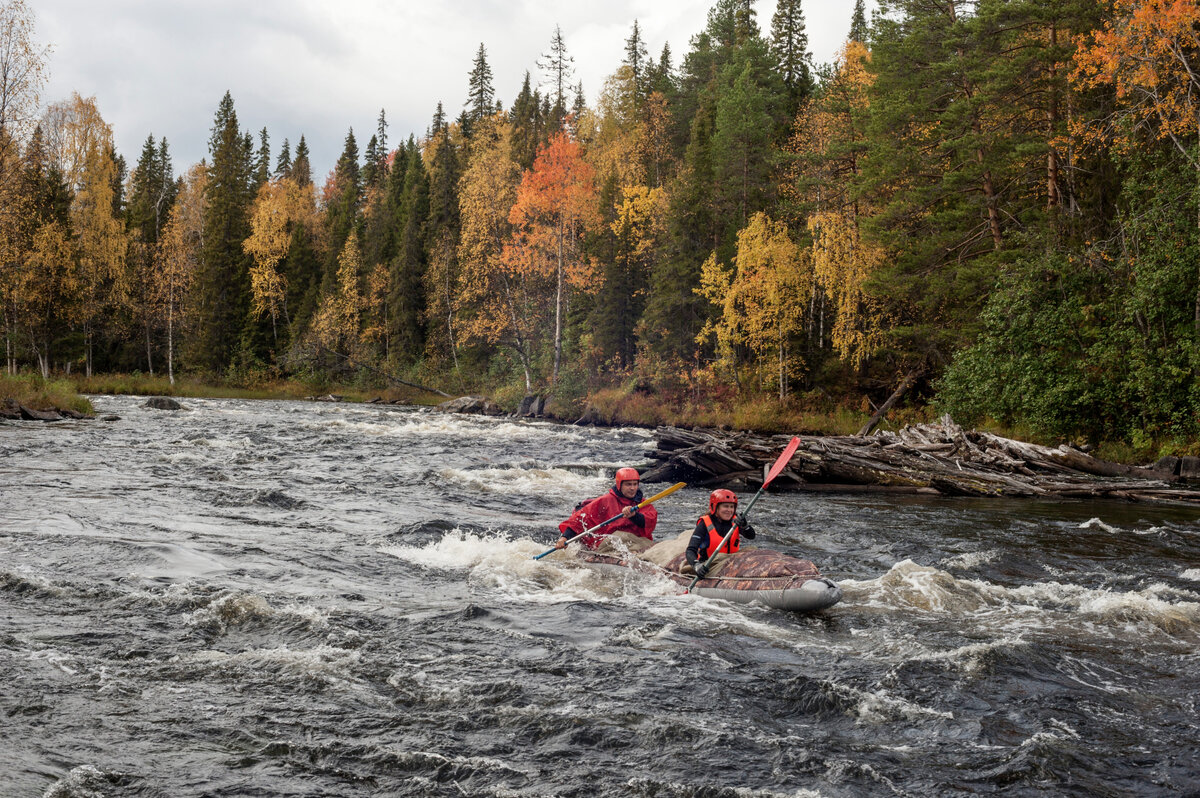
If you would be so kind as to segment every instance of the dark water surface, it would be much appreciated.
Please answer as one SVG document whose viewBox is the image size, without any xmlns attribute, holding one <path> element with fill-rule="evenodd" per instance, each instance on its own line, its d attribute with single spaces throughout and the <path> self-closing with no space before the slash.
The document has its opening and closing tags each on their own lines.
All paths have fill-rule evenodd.
<svg viewBox="0 0 1200 798">
<path fill-rule="evenodd" d="M 754 508 L 760 544 L 811 558 L 846 589 L 843 603 L 814 617 L 677 595 L 672 583 L 643 575 L 617 576 L 534 555 L 551 545 L 554 524 L 578 500 L 606 490 L 613 466 L 642 461 L 651 441 L 646 431 L 585 429 L 365 406 L 186 399 L 187 413 L 143 410 L 140 399 L 100 397 L 96 407 L 122 420 L 0 425 L 0 796 L 727 796 L 731 797 L 1045 795 L 1200 795 L 1197 698 L 1200 681 L 1200 512 L 1116 504 L 962 501 L 769 493 Z M 659 536 L 689 528 L 704 506 L 705 491 L 689 488 L 662 500 Z"/>
</svg>

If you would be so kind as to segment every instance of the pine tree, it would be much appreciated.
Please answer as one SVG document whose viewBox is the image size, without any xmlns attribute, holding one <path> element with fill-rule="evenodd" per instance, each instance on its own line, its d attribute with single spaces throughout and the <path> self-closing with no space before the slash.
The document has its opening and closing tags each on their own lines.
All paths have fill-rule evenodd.
<svg viewBox="0 0 1200 798">
<path fill-rule="evenodd" d="M 570 88 L 570 80 L 574 72 L 574 59 L 568 54 L 560 26 L 556 24 L 551 43 L 550 50 L 538 60 L 538 66 L 546 74 L 546 82 L 552 89 L 550 96 L 553 102 L 549 115 L 553 129 L 559 128 L 567 112 L 567 93 Z"/>
</svg>

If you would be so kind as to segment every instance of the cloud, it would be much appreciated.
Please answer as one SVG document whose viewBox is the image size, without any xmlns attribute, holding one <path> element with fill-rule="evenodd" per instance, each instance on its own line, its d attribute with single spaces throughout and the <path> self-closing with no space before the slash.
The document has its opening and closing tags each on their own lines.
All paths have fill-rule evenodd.
<svg viewBox="0 0 1200 798">
<path fill-rule="evenodd" d="M 252 5 L 233 0 L 38 0 L 35 9 L 38 41 L 53 44 L 44 103 L 66 99 L 73 92 L 96 97 L 99 110 L 114 129 L 118 150 L 133 164 L 147 136 L 167 137 L 177 173 L 207 155 L 207 143 L 217 106 L 226 89 L 231 92 L 241 126 L 255 134 L 266 126 L 275 154 L 286 137 L 292 146 L 305 134 L 317 177 L 331 169 L 342 149 L 347 130 L 353 128 L 361 150 L 374 131 L 380 109 L 386 109 L 391 145 L 412 134 L 423 135 L 439 100 L 450 118 L 457 117 L 466 99 L 468 74 L 480 43 L 485 44 L 498 98 L 508 107 L 519 90 L 526 70 L 540 83 L 537 61 L 547 51 L 555 25 L 560 25 L 588 102 L 595 102 L 606 77 L 619 66 L 635 18 L 654 58 L 668 42 L 677 65 L 687 51 L 690 38 L 705 27 L 710 0 L 617 0 L 607 3 L 554 3 L 543 0 L 447 0 L 438 3 L 376 0 L 260 0 Z M 852 6 L 848 3 L 809 2 L 805 8 L 810 45 L 818 61 L 829 61 L 846 36 Z M 768 32 L 774 2 L 758 6 L 759 25 Z"/>
</svg>

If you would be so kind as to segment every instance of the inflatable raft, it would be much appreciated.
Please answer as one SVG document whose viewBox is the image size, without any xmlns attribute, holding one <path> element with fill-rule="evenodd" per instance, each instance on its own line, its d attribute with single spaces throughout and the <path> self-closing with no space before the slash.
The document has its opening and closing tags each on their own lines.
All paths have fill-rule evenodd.
<svg viewBox="0 0 1200 798">
<path fill-rule="evenodd" d="M 842 590 L 836 583 L 822 576 L 813 562 L 771 550 L 744 547 L 735 554 L 718 556 L 706 577 L 697 581 L 690 593 L 706 597 L 742 603 L 759 603 L 787 611 L 808 612 L 830 607 L 842 599 Z M 596 550 L 579 549 L 573 553 L 579 560 L 594 566 L 635 570 L 664 575 L 685 589 L 693 582 L 694 574 L 679 571 L 686 563 L 684 552 L 691 533 L 686 531 L 679 536 L 651 545 L 649 541 L 624 533 L 606 536 Z"/>
</svg>

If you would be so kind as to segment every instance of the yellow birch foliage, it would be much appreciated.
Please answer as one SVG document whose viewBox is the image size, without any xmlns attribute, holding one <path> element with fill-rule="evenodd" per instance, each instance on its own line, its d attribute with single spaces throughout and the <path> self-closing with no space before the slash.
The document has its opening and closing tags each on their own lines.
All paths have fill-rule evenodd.
<svg viewBox="0 0 1200 798">
<path fill-rule="evenodd" d="M 202 241 L 208 171 L 202 164 L 195 164 L 188 172 L 164 227 L 156 255 L 155 268 L 152 273 L 152 292 L 160 320 L 165 322 L 172 330 L 184 320 L 184 304 L 190 290 L 199 261 Z"/>
<path fill-rule="evenodd" d="M 251 234 L 243 243 L 243 250 L 252 257 L 254 262 L 250 269 L 252 300 L 252 310 L 256 317 L 268 312 L 274 321 L 281 312 L 288 321 L 286 303 L 287 280 L 277 267 L 288 253 L 293 230 L 298 223 L 303 223 L 307 229 L 316 229 L 312 184 L 301 186 L 287 177 L 269 181 L 260 188 L 251 212 Z"/>
<path fill-rule="evenodd" d="M 338 258 L 338 284 L 336 292 L 323 296 L 312 325 L 312 329 L 318 343 L 326 349 L 342 354 L 350 354 L 358 343 L 363 302 L 360 287 L 360 273 L 363 266 L 357 232 L 352 231 Z"/>
<path fill-rule="evenodd" d="M 764 212 L 757 212 L 739 233 L 732 278 L 711 256 L 702 269 L 701 293 L 722 308 L 721 319 L 714 325 L 719 347 L 727 358 L 734 347 L 743 346 L 753 354 L 765 375 L 778 386 L 780 398 L 785 397 L 788 379 L 801 373 L 805 363 L 791 351 L 791 339 L 803 330 L 804 313 L 812 290 L 811 268 L 807 256 L 792 240 L 784 223 L 771 220 Z"/>
<path fill-rule="evenodd" d="M 835 311 L 831 334 L 832 342 L 842 360 L 858 368 L 882 342 L 883 309 L 880 303 L 866 294 L 864 288 L 867 281 L 883 264 L 885 257 L 884 249 L 862 241 L 856 220 L 843 212 L 816 213 L 808 219 L 808 228 L 813 237 L 812 252 L 813 273 L 817 287 L 829 298 Z"/>
<path fill-rule="evenodd" d="M 81 293 L 78 318 L 84 328 L 87 347 L 87 371 L 91 373 L 91 338 L 101 319 L 113 319 L 110 309 L 126 305 L 131 292 L 127 281 L 126 264 L 129 239 L 123 224 L 114 214 L 114 184 L 117 172 L 111 153 L 111 136 L 106 140 L 94 140 L 89 148 L 79 178 L 80 183 L 70 207 L 70 220 L 75 239 Z"/>
<path fill-rule="evenodd" d="M 629 65 L 622 65 L 606 82 L 600 96 L 596 129 L 589 142 L 588 159 L 599 176 L 615 174 L 620 187 L 646 183 L 647 141 L 646 126 L 641 117 L 632 69 Z"/>
<path fill-rule="evenodd" d="M 1145 127 L 1155 138 L 1169 138 L 1183 155 L 1197 165 L 1189 150 L 1188 141 L 1194 140 L 1200 126 L 1200 6 L 1197 0 L 1114 0 L 1113 16 L 1102 29 L 1078 38 L 1072 82 L 1078 87 L 1085 88 L 1108 85 L 1114 88 L 1119 108 L 1108 122 L 1126 119 L 1134 124 L 1123 128 L 1107 124 L 1090 127 L 1085 119 L 1071 119 L 1071 133 L 1085 140 L 1098 137 L 1109 140 L 1121 147 L 1134 146 L 1132 132 Z"/>
<path fill-rule="evenodd" d="M 460 182 L 461 235 L 458 250 L 459 276 L 456 309 L 460 322 L 460 333 L 465 340 L 481 340 L 490 343 L 504 343 L 519 350 L 523 357 L 528 355 L 528 343 L 536 324 L 526 292 L 528 283 L 514 275 L 503 260 L 504 247 L 512 228 L 509 215 L 515 202 L 521 171 L 511 154 L 507 131 L 485 146 L 476 147 Z"/>
<path fill-rule="evenodd" d="M 36 232 L 20 276 L 16 294 L 18 311 L 24 327 L 29 331 L 31 344 L 38 357 L 44 378 L 49 376 L 49 342 L 61 331 L 59 327 L 69 318 L 78 298 L 79 287 L 75 272 L 75 259 L 67 232 L 59 222 L 51 222 L 41 226 Z"/>
<path fill-rule="evenodd" d="M 647 264 L 653 252 L 656 237 L 662 230 L 666 209 L 663 188 L 652 189 L 644 185 L 623 187 L 621 199 L 616 206 L 616 217 L 609 227 L 617 238 L 620 257 L 628 259 L 632 263 Z"/>
</svg>

